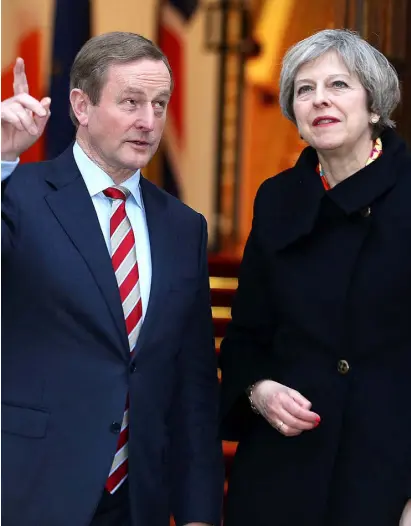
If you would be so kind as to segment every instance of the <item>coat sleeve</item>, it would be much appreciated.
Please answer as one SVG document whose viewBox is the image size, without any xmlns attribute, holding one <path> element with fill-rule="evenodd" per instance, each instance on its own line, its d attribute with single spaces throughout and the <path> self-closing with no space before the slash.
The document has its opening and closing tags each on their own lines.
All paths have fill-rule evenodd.
<svg viewBox="0 0 411 526">
<path fill-rule="evenodd" d="M 178 526 L 193 522 L 203 522 L 215 526 L 220 525 L 224 482 L 224 472 L 222 448 L 218 425 L 219 389 L 210 299 L 207 250 L 207 229 L 205 219 L 198 215 L 201 233 L 199 240 L 201 246 L 199 253 L 200 277 L 195 302 L 184 330 L 182 346 L 178 358 L 178 375 L 172 407 L 172 419 L 170 427 L 171 439 L 171 464 L 170 468 L 171 484 L 171 508 Z"/>
<path fill-rule="evenodd" d="M 256 417 L 251 409 L 246 393 L 247 387 L 260 380 L 270 378 L 271 371 L 270 360 L 275 322 L 269 290 L 269 270 L 266 263 L 259 238 L 259 218 L 264 185 L 260 188 L 255 201 L 253 222 L 251 232 L 247 241 L 239 274 L 238 288 L 232 306 L 232 319 L 227 329 L 225 337 L 221 345 L 220 364 L 222 375 L 221 418 L 222 438 L 228 440 L 240 440 L 241 434 L 247 429 L 250 419 Z"/>
<path fill-rule="evenodd" d="M 15 185 L 10 177 L 8 176 L 3 178 L 1 185 L 2 205 L 2 209 L 1 213 L 2 219 L 2 235 L 1 233 L 2 241 L 1 245 L 2 253 L 2 258 L 6 257 L 12 249 L 15 243 L 17 235 L 19 222 L 18 203 Z M 2 164 L 2 177 L 3 175 L 3 162 Z"/>
</svg>

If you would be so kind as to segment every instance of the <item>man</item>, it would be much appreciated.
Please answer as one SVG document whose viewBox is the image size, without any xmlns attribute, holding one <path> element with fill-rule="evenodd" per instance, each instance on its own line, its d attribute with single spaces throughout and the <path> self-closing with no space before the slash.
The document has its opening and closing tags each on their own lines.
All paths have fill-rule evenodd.
<svg viewBox="0 0 411 526">
<path fill-rule="evenodd" d="M 19 166 L 11 176 L 20 155 L 42 134 L 50 112 L 50 99 L 36 100 L 29 95 L 22 58 L 15 65 L 14 97 L 2 102 L 2 161 L 3 190 L 2 231 L 3 301 L 2 515 L 5 526 L 167 526 L 172 512 L 178 525 L 219 525 L 223 482 L 222 452 L 217 429 L 218 388 L 208 285 L 206 220 L 143 178 L 140 172 L 156 151 L 163 131 L 173 83 L 168 59 L 152 43 L 139 35 L 117 32 L 94 37 L 84 45 L 72 65 L 70 94 L 71 116 L 77 128 L 76 141 L 56 160 Z"/>
</svg>

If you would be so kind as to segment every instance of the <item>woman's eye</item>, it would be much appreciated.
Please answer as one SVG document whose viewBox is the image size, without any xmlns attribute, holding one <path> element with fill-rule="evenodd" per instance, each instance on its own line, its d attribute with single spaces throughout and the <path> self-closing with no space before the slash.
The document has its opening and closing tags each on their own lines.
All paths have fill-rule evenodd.
<svg viewBox="0 0 411 526">
<path fill-rule="evenodd" d="M 311 90 L 312 90 L 312 87 L 308 85 L 304 85 L 300 87 L 299 87 L 297 91 L 297 94 L 300 95 L 306 93 Z"/>
<path fill-rule="evenodd" d="M 343 88 L 347 87 L 347 85 L 344 81 L 338 80 L 337 80 L 332 83 L 333 87 L 339 88 Z"/>
</svg>

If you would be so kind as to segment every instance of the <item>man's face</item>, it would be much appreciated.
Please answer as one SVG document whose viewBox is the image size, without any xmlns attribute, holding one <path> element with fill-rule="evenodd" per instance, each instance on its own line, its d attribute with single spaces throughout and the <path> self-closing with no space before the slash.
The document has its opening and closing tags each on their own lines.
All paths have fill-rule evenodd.
<svg viewBox="0 0 411 526">
<path fill-rule="evenodd" d="M 106 80 L 101 92 L 100 100 L 97 105 L 87 104 L 87 118 L 80 133 L 88 146 L 88 153 L 97 164 L 110 175 L 121 173 L 133 173 L 147 165 L 157 150 L 165 126 L 167 106 L 171 93 L 171 83 L 170 74 L 163 61 L 144 59 L 132 63 L 112 65 L 107 71 Z"/>
</svg>

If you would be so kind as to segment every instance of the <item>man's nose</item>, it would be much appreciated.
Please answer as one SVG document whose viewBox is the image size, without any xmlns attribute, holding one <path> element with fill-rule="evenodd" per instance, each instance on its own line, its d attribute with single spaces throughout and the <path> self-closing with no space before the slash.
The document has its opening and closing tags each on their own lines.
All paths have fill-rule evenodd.
<svg viewBox="0 0 411 526">
<path fill-rule="evenodd" d="M 139 110 L 139 114 L 136 120 L 136 127 L 143 130 L 148 132 L 153 131 L 155 119 L 154 110 L 151 104 L 150 103 L 142 105 L 144 106 Z"/>
</svg>

